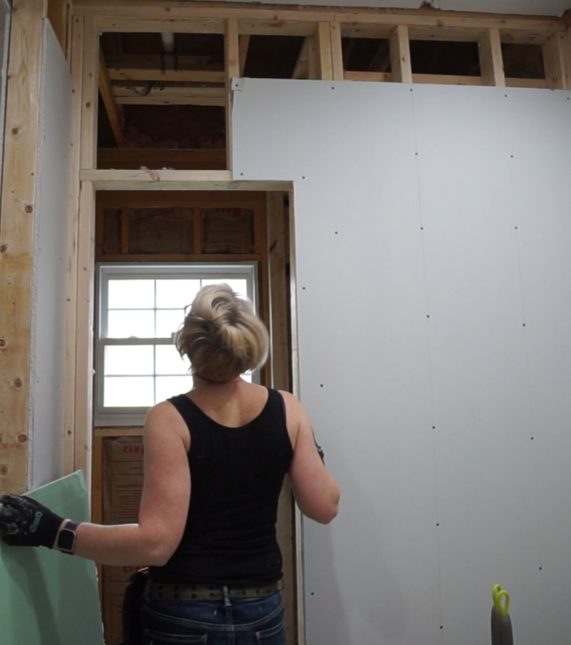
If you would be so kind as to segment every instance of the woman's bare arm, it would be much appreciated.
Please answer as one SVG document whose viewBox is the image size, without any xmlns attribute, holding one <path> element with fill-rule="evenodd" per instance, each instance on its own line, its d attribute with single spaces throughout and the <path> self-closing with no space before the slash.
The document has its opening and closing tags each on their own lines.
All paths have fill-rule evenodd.
<svg viewBox="0 0 571 645">
<path fill-rule="evenodd" d="M 308 417 L 300 402 L 292 395 L 286 392 L 282 392 L 286 407 L 286 416 L 293 448 L 293 456 L 289 474 L 295 498 L 298 505 L 303 514 L 321 523 L 329 523 L 338 513 L 340 493 L 336 480 L 326 467 L 318 452 L 310 422 Z"/>
<path fill-rule="evenodd" d="M 190 440 L 190 435 L 183 420 L 172 404 L 165 402 L 153 407 L 147 416 L 144 432 L 144 482 L 139 514 L 138 523 L 106 526 L 97 524 L 83 523 L 78 527 L 75 554 L 104 564 L 115 565 L 153 565 L 160 566 L 166 563 L 177 547 L 183 534 L 190 500 L 191 487 L 190 472 L 187 454 Z"/>
</svg>

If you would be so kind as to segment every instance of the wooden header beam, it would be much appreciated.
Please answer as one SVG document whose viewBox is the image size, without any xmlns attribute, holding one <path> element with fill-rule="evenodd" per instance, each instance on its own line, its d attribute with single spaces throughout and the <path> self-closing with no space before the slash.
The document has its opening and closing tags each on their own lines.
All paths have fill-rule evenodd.
<svg viewBox="0 0 571 645">
<path fill-rule="evenodd" d="M 125 0 L 121 3 L 110 0 L 101 0 L 95 3 L 90 0 L 75 0 L 74 6 L 77 13 L 93 16 L 100 31 L 159 32 L 170 30 L 182 33 L 224 33 L 226 21 L 231 18 L 239 20 L 239 34 L 310 36 L 320 22 L 339 23 L 344 35 L 348 32 L 355 37 L 386 37 L 399 24 L 410 28 L 412 38 L 421 39 L 479 41 L 481 35 L 491 28 L 497 28 L 506 42 L 536 43 L 541 45 L 554 32 L 565 31 L 565 23 L 559 18 L 476 13 L 415 10 L 327 8 L 274 5 L 259 6 L 216 3 L 198 3 Z"/>
<path fill-rule="evenodd" d="M 292 181 L 237 181 L 233 180 L 231 171 L 196 171 L 174 170 L 152 170 L 148 169 L 132 170 L 108 170 L 86 169 L 80 172 L 81 181 L 93 184 L 94 190 L 224 190 L 271 191 L 275 190 L 288 191 L 292 189 Z"/>
<path fill-rule="evenodd" d="M 546 29 L 551 30 L 562 22 L 559 18 L 470 12 L 456 12 L 396 9 L 331 7 L 323 8 L 315 6 L 306 7 L 282 5 L 259 5 L 216 2 L 187 2 L 178 0 L 74 0 L 74 11 L 84 15 L 169 21 L 174 22 L 183 19 L 213 19 L 224 20 L 231 16 L 246 20 L 295 21 L 304 21 L 337 20 L 341 22 L 375 22 L 395 26 L 399 24 L 440 27 L 478 27 L 485 29 L 495 26 L 507 30 L 515 30 L 540 31 Z"/>
</svg>

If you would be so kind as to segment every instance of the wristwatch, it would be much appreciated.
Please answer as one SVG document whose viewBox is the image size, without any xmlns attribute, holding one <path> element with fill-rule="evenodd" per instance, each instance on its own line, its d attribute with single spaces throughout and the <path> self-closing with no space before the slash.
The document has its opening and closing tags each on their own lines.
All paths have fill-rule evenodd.
<svg viewBox="0 0 571 645">
<path fill-rule="evenodd" d="M 67 520 L 60 530 L 57 539 L 57 549 L 64 553 L 72 555 L 75 549 L 76 535 L 76 530 L 79 524 L 79 523 Z"/>
</svg>

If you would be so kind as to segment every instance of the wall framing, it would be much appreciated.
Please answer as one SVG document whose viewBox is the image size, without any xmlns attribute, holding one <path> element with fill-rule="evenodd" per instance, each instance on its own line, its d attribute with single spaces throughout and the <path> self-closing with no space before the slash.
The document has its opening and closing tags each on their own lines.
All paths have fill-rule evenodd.
<svg viewBox="0 0 571 645">
<path fill-rule="evenodd" d="M 513 80 L 504 78 L 501 56 L 501 41 L 542 44 L 547 62 L 546 84 L 551 87 L 567 88 L 570 65 L 568 27 L 564 19 L 418 11 L 400 11 L 265 7 L 141 0 L 124 0 L 121 4 L 111 0 L 75 0 L 72 23 L 71 48 L 75 101 L 81 96 L 80 137 L 74 174 L 79 199 L 73 218 L 77 253 L 70 264 L 70 285 L 76 285 L 75 312 L 70 312 L 68 338 L 76 340 L 69 348 L 69 381 L 74 403 L 67 406 L 66 437 L 69 446 L 73 432 L 73 467 L 88 470 L 92 421 L 91 412 L 93 262 L 94 190 L 291 190 L 289 182 L 240 182 L 233 177 L 230 160 L 231 111 L 227 108 L 228 171 L 202 171 L 127 169 L 121 170 L 97 169 L 97 98 L 100 69 L 99 34 L 106 31 L 146 32 L 176 31 L 225 34 L 225 78 L 227 107 L 231 101 L 231 79 L 240 73 L 249 36 L 253 34 L 302 35 L 308 37 L 301 64 L 314 67 L 321 80 L 390 80 L 390 74 L 344 72 L 341 51 L 341 36 L 385 36 L 390 38 L 394 63 L 393 80 L 404 82 L 454 82 L 464 84 L 514 85 Z M 443 40 L 477 40 L 482 52 L 482 78 L 426 76 L 411 73 L 409 40 L 412 36 Z M 81 42 L 81 61 L 77 61 Z M 543 85 L 535 81 L 526 85 Z"/>
</svg>

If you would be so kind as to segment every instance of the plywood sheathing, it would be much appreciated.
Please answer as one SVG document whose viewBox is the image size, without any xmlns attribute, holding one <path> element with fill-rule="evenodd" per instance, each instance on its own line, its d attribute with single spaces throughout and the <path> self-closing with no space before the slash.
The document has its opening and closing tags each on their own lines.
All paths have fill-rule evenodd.
<svg viewBox="0 0 571 645">
<path fill-rule="evenodd" d="M 12 10 L 5 125 L 4 157 L 0 229 L 0 491 L 23 492 L 28 486 L 29 439 L 31 383 L 30 362 L 32 325 L 31 321 L 34 259 L 34 236 L 37 223 L 36 174 L 38 155 L 40 82 L 44 20 L 47 8 L 44 1 L 14 0 Z"/>
</svg>

